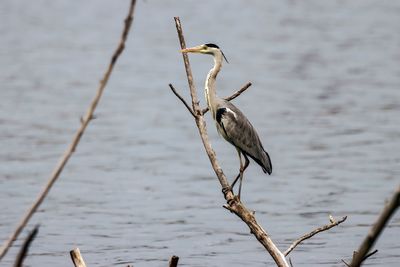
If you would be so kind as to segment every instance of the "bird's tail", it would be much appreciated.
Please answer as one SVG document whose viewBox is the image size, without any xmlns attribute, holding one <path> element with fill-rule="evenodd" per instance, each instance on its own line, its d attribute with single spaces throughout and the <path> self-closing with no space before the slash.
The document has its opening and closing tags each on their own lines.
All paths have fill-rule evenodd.
<svg viewBox="0 0 400 267">
<path fill-rule="evenodd" d="M 264 172 L 264 173 L 268 173 L 270 176 L 272 172 L 272 165 L 270 157 L 268 153 L 264 150 L 263 152 L 262 159 L 262 168 Z"/>
</svg>

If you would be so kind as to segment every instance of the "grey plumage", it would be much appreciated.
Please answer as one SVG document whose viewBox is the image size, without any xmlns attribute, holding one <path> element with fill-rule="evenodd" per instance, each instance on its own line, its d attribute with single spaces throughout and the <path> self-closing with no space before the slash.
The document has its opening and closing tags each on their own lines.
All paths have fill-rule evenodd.
<svg viewBox="0 0 400 267">
<path fill-rule="evenodd" d="M 212 55 L 214 59 L 214 65 L 208 74 L 205 83 L 205 95 L 207 103 L 220 135 L 237 149 L 240 161 L 240 171 L 231 186 L 233 188 L 238 179 L 240 179 L 239 192 L 238 194 L 240 199 L 241 185 L 242 185 L 243 173 L 249 164 L 248 156 L 261 166 L 264 173 L 272 174 L 272 166 L 270 158 L 268 154 L 265 150 L 255 129 L 243 113 L 235 106 L 231 103 L 217 96 L 215 87 L 216 78 L 222 66 L 222 62 L 225 57 L 220 48 L 214 44 L 206 44 L 190 48 L 184 49 L 181 52 L 187 52 L 207 54 Z M 241 154 L 246 161 L 243 166 Z"/>
<path fill-rule="evenodd" d="M 238 108 L 228 101 L 222 99 L 221 104 L 217 105 L 216 118 L 217 131 L 219 132 L 224 139 L 241 151 L 245 155 L 250 157 L 261 166 L 264 173 L 272 174 L 272 164 L 269 155 L 265 150 L 256 131 L 250 122 L 242 112 Z"/>
</svg>

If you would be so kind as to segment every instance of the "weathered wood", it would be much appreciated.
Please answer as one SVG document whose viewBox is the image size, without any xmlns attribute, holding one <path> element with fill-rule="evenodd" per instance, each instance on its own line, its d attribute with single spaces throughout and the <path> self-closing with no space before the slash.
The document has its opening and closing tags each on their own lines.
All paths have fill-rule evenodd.
<svg viewBox="0 0 400 267">
<path fill-rule="evenodd" d="M 73 261 L 75 267 L 86 267 L 86 265 L 80 252 L 79 248 L 76 248 L 70 251 L 71 260 Z"/>
</svg>

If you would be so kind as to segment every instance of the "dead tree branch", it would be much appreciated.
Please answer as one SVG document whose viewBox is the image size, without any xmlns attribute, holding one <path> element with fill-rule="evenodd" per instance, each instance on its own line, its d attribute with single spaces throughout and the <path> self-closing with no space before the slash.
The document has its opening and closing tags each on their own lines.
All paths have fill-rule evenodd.
<svg viewBox="0 0 400 267">
<path fill-rule="evenodd" d="M 295 240 L 283 254 L 286 256 L 298 245 L 305 240 L 308 239 L 321 232 L 326 231 L 340 224 L 346 220 L 348 216 L 344 216 L 343 218 L 338 221 L 336 221 L 331 219 L 331 222 L 328 224 L 318 228 L 310 232 Z"/>
<path fill-rule="evenodd" d="M 26 225 L 32 216 L 43 201 L 53 185 L 58 178 L 69 159 L 75 150 L 85 130 L 93 116 L 95 110 L 111 74 L 115 64 L 118 58 L 124 49 L 126 40 L 133 20 L 133 13 L 136 1 L 137 0 L 131 0 L 128 14 L 125 20 L 125 24 L 121 38 L 117 48 L 112 56 L 110 63 L 100 83 L 99 87 L 95 96 L 82 119 L 80 127 L 75 134 L 69 146 L 64 153 L 53 171 L 47 183 L 30 208 L 23 217 L 12 234 L 10 236 L 3 245 L 0 250 L 0 261 L 6 253 L 13 242 L 15 240 Z"/>
<path fill-rule="evenodd" d="M 374 244 L 385 227 L 387 223 L 396 210 L 400 205 L 400 185 L 399 185 L 392 197 L 390 201 L 386 204 L 382 212 L 375 223 L 372 227 L 364 240 L 361 244 L 358 250 L 354 253 L 352 261 L 350 265 L 352 267 L 356 267 L 361 266 L 362 262 L 371 255 L 367 256 L 368 253 Z"/>
<path fill-rule="evenodd" d="M 206 124 L 204 119 L 202 110 L 201 110 L 197 96 L 197 92 L 194 83 L 188 57 L 186 53 L 183 53 L 183 58 L 192 100 L 192 106 L 195 116 L 195 121 L 199 131 L 200 136 L 212 166 L 217 176 L 223 190 L 224 196 L 228 203 L 226 206 L 230 211 L 234 213 L 244 221 L 248 226 L 251 232 L 266 249 L 272 257 L 278 266 L 288 267 L 289 265 L 284 255 L 276 246 L 268 234 L 257 222 L 253 213 L 248 210 L 233 193 L 230 188 L 228 181 L 221 168 L 217 160 L 216 155 L 210 144 L 206 128 Z M 181 23 L 178 17 L 174 17 L 180 43 L 182 49 L 186 48 L 186 46 L 182 30 Z"/>
<path fill-rule="evenodd" d="M 15 262 L 14 267 L 21 267 L 23 266 L 23 262 L 28 252 L 29 248 L 30 245 L 38 233 L 39 225 L 36 225 L 34 229 L 30 232 L 28 236 L 24 242 L 23 245 L 18 254 Z"/>
<path fill-rule="evenodd" d="M 73 261 L 75 267 L 86 267 L 86 265 L 80 252 L 79 248 L 75 248 L 75 249 L 70 251 L 71 260 Z"/>
</svg>

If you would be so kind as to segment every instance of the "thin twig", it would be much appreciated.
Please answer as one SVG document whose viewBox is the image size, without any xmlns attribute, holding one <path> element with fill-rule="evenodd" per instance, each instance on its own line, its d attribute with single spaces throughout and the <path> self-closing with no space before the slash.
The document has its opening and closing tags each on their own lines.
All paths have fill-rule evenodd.
<svg viewBox="0 0 400 267">
<path fill-rule="evenodd" d="M 347 262 L 342 259 L 341 261 L 348 267 L 350 267 L 350 266 Z"/>
<path fill-rule="evenodd" d="M 196 116 L 193 111 L 184 99 L 176 90 L 171 83 L 170 85 L 169 83 L 169 86 L 172 91 L 181 101 L 192 115 L 195 119 Z"/>
<path fill-rule="evenodd" d="M 224 99 L 228 101 L 230 101 L 234 99 L 240 95 L 249 88 L 252 84 L 253 83 L 249 82 L 246 84 L 240 89 L 230 96 L 225 98 Z M 208 112 L 209 108 L 207 107 L 202 110 L 202 114 L 206 114 L 204 113 Z"/>
<path fill-rule="evenodd" d="M 75 249 L 70 251 L 71 260 L 72 260 L 75 267 L 86 267 L 86 265 L 80 252 L 79 248 L 75 248 Z"/>
<path fill-rule="evenodd" d="M 385 206 L 382 212 L 375 223 L 370 230 L 366 237 L 353 257 L 352 261 L 350 265 L 352 267 L 356 267 L 361 266 L 362 262 L 366 259 L 366 256 L 374 244 L 385 227 L 387 223 L 396 210 L 400 205 L 400 184 L 389 202 Z"/>
<path fill-rule="evenodd" d="M 283 254 L 286 256 L 298 245 L 305 240 L 310 238 L 315 235 L 321 232 L 326 231 L 340 224 L 346 220 L 348 216 L 344 216 L 343 218 L 338 221 L 332 221 L 331 223 L 318 228 L 310 232 L 295 240 Z"/>
<path fill-rule="evenodd" d="M 170 258 L 169 265 L 169 267 L 177 267 L 179 259 L 179 257 L 174 255 Z"/>
<path fill-rule="evenodd" d="M 229 184 L 216 158 L 216 155 L 209 142 L 205 121 L 202 112 L 200 108 L 196 90 L 194 84 L 191 70 L 188 57 L 186 53 L 183 53 L 183 57 L 191 95 L 193 110 L 195 114 L 195 120 L 204 146 L 213 168 L 223 189 L 225 199 L 227 200 L 229 204 L 228 209 L 242 219 L 248 226 L 251 232 L 269 253 L 279 267 L 289 267 L 289 265 L 283 254 L 281 253 L 265 230 L 257 223 L 253 213 L 248 210 L 240 201 L 237 197 L 235 197 L 230 189 Z M 186 48 L 181 25 L 179 18 L 175 17 L 175 22 L 181 46 L 182 49 Z"/>
<path fill-rule="evenodd" d="M 18 254 L 15 262 L 14 267 L 21 267 L 23 266 L 23 262 L 28 252 L 29 248 L 30 245 L 38 233 L 39 225 L 36 225 L 34 229 L 30 232 L 27 238 L 24 242 L 23 245 Z"/>
<path fill-rule="evenodd" d="M 82 119 L 81 125 L 75 134 L 69 146 L 62 156 L 52 173 L 47 183 L 30 208 L 23 217 L 12 234 L 11 234 L 9 238 L 3 245 L 0 251 L 0 261 L 19 234 L 24 228 L 30 219 L 42 202 L 59 176 L 72 154 L 75 150 L 86 128 L 90 121 L 100 99 L 117 60 L 124 49 L 129 30 L 132 24 L 134 7 L 135 7 L 136 0 L 131 0 L 129 11 L 125 20 L 125 24 L 121 39 L 117 48 L 112 56 L 110 63 L 101 81 L 95 97 L 92 101 L 85 115 Z"/>
<path fill-rule="evenodd" d="M 364 261 L 368 258 L 377 253 L 378 251 L 376 248 L 375 250 L 369 253 L 364 257 L 363 261 Z"/>
<path fill-rule="evenodd" d="M 290 267 L 294 267 L 293 263 L 292 262 L 291 258 L 289 258 L 289 261 Z"/>
</svg>

